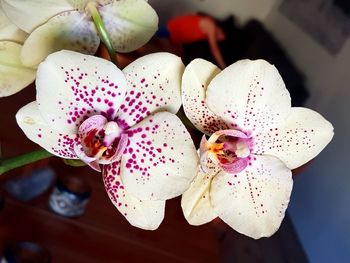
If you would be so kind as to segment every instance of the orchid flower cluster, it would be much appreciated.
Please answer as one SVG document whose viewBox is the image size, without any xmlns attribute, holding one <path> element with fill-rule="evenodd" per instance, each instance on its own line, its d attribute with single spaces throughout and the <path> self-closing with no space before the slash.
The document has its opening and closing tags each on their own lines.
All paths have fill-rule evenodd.
<svg viewBox="0 0 350 263">
<path fill-rule="evenodd" d="M 163 220 L 166 200 L 182 195 L 181 204 L 185 218 L 193 226 L 207 223 L 218 217 L 237 231 L 253 238 L 268 237 L 278 230 L 288 205 L 293 183 L 291 170 L 305 164 L 317 155 L 331 141 L 333 134 L 333 126 L 319 114 L 309 109 L 291 107 L 291 100 L 282 78 L 274 66 L 263 60 L 241 60 L 221 71 L 218 67 L 202 59 L 196 59 L 185 67 L 179 57 L 169 53 L 155 53 L 139 58 L 122 70 L 112 62 L 93 56 L 99 46 L 100 36 L 107 48 L 120 52 L 128 52 L 141 46 L 149 40 L 157 29 L 158 16 L 145 0 L 97 0 L 93 1 L 49 0 L 1 0 L 0 27 L 0 96 L 7 96 L 15 93 L 36 79 L 37 99 L 20 109 L 16 116 L 17 122 L 27 137 L 53 155 L 66 159 L 79 159 L 101 174 L 109 198 L 122 215 L 134 226 L 149 230 L 157 229 Z M 182 104 L 187 117 L 203 135 L 198 151 L 186 127 L 176 115 Z"/>
<path fill-rule="evenodd" d="M 22 0 L 0 0 L 0 72 L 3 77 L 0 81 L 0 97 L 12 95 L 29 85 L 35 78 L 35 71 L 39 64 L 50 54 L 64 49 L 92 55 L 96 52 L 100 44 L 100 35 L 109 51 L 128 52 L 135 50 L 148 42 L 157 29 L 158 23 L 158 16 L 152 7 L 144 0 Z"/>
</svg>

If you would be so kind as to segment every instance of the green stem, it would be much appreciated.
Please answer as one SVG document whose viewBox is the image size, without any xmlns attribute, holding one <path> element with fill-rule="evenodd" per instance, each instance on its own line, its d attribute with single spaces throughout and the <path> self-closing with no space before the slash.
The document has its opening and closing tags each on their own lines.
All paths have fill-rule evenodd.
<svg viewBox="0 0 350 263">
<path fill-rule="evenodd" d="M 32 163 L 36 161 L 48 158 L 52 156 L 52 154 L 43 149 L 42 149 L 19 156 L 6 160 L 2 161 L 0 164 L 0 175 L 4 174 L 6 172 L 19 167 Z"/>
<path fill-rule="evenodd" d="M 87 9 L 90 13 L 100 37 L 101 41 L 103 42 L 107 49 L 111 60 L 114 64 L 118 66 L 118 63 L 115 51 L 114 50 L 108 31 L 107 31 L 103 21 L 98 10 L 93 2 L 89 2 L 87 5 Z"/>
</svg>

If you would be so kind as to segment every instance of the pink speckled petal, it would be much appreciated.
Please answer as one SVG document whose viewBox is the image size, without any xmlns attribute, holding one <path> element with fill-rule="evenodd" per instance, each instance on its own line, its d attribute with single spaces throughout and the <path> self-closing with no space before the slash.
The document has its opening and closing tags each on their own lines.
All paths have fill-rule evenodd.
<svg viewBox="0 0 350 263">
<path fill-rule="evenodd" d="M 88 117 L 99 114 L 106 116 L 109 120 L 113 119 L 120 105 L 124 99 L 125 93 L 126 81 L 122 72 L 111 62 L 96 57 L 85 55 L 70 51 L 61 51 L 51 55 L 39 66 L 36 81 L 38 106 L 40 111 L 48 125 L 58 131 L 66 133 L 76 133 L 79 126 Z"/>
<path fill-rule="evenodd" d="M 217 216 L 211 205 L 209 192 L 212 179 L 215 174 L 210 175 L 205 173 L 199 172 L 193 181 L 188 189 L 183 193 L 181 201 L 181 206 L 185 217 L 189 224 L 194 225 L 201 225 L 209 222 L 216 218 Z"/>
<path fill-rule="evenodd" d="M 100 8 L 99 9 L 107 30 L 111 38 L 114 49 L 118 52 L 130 52 L 135 50 L 147 43 L 158 29 L 158 16 L 154 9 L 144 0 L 125 0 L 121 1 L 113 1 L 109 4 Z"/>
<path fill-rule="evenodd" d="M 69 0 L 2 0 L 1 4 L 6 14 L 10 19 L 15 24 L 20 28 L 30 34 L 35 28 L 44 23 L 52 17 L 60 13 L 65 11 L 74 10 L 76 7 L 73 2 L 83 2 L 76 0 L 71 1 Z M 85 2 L 87 0 L 82 0 Z"/>
<path fill-rule="evenodd" d="M 253 238 L 269 237 L 277 231 L 284 217 L 286 209 L 288 205 L 293 183 L 291 171 L 277 158 L 272 156 L 256 156 L 252 155 L 251 164 L 244 170 L 237 174 L 230 174 L 222 171 L 214 177 L 211 185 L 210 194 L 211 205 L 220 218 L 238 232 Z"/>
<path fill-rule="evenodd" d="M 21 108 L 16 115 L 16 119 L 19 126 L 23 131 L 28 138 L 42 147 L 51 153 L 55 155 L 63 158 L 72 159 L 79 159 L 74 153 L 73 148 L 77 140 L 77 136 L 74 134 L 67 135 L 58 133 L 50 128 L 46 123 L 42 117 L 38 109 L 36 101 L 34 101 Z"/>
<path fill-rule="evenodd" d="M 174 113 L 178 111 L 181 105 L 180 86 L 181 88 L 181 77 L 184 69 L 184 65 L 179 57 L 169 53 L 154 53 L 140 58 L 132 63 L 123 70 L 127 79 L 128 85 L 127 95 L 124 102 L 121 106 L 119 113 L 118 113 L 120 121 L 124 124 L 124 128 L 130 127 L 139 122 L 152 113 L 160 111 L 168 111 Z"/>
<path fill-rule="evenodd" d="M 140 200 L 130 194 L 124 187 L 121 181 L 120 174 L 120 162 L 115 162 L 112 164 L 103 166 L 103 179 L 106 190 L 110 199 L 114 205 L 124 217 L 128 220 L 130 224 L 136 227 L 147 230 L 154 230 L 158 228 L 164 217 L 165 205 L 165 201 L 154 201 Z"/>
<path fill-rule="evenodd" d="M 213 78 L 220 73 L 220 69 L 212 63 L 202 59 L 195 59 L 188 65 L 187 65 L 182 78 L 182 97 L 183 107 L 186 115 L 196 128 L 209 135 L 219 130 L 228 129 L 228 126 L 216 115 L 208 108 L 205 101 L 206 99 L 206 89 Z"/>
<path fill-rule="evenodd" d="M 306 163 L 319 154 L 331 140 L 334 134 L 332 124 L 330 123 L 315 111 L 305 108 L 292 108 L 291 114 L 283 124 L 277 128 L 271 129 L 255 136 L 253 142 L 253 152 L 257 154 L 270 155 L 276 156 L 286 164 L 290 169 L 294 169 Z"/>
<path fill-rule="evenodd" d="M 238 129 L 244 132 L 248 135 L 254 134 L 278 125 L 282 121 L 286 119 L 290 112 L 291 106 L 290 97 L 283 81 L 277 70 L 274 66 L 263 60 L 242 60 L 233 64 L 225 69 L 212 80 L 207 90 L 207 104 L 209 108 L 226 122 L 230 124 L 232 129 Z"/>
<path fill-rule="evenodd" d="M 12 95 L 18 92 L 26 87 L 34 81 L 36 72 L 34 69 L 23 66 L 20 60 L 20 51 L 22 46 L 14 42 L 6 41 L 0 41 L 0 97 L 4 97 Z"/>
<path fill-rule="evenodd" d="M 46 58 L 50 54 L 62 50 L 70 50 L 79 52 L 85 54 L 94 54 L 99 46 L 100 41 L 93 23 L 88 16 L 78 11 L 72 11 L 68 12 L 65 12 L 52 18 L 44 24 L 33 31 L 24 43 L 21 55 L 22 63 L 27 66 L 35 67 Z"/>
<path fill-rule="evenodd" d="M 121 173 L 122 181 L 130 193 L 142 200 L 164 200 L 172 198 L 182 194 L 189 186 L 192 180 L 197 173 L 198 165 L 198 156 L 195 147 L 189 134 L 180 120 L 176 115 L 166 112 L 160 112 L 150 116 L 140 123 L 136 125 L 129 130 L 129 138 L 130 142 L 126 149 L 122 158 Z"/>
</svg>

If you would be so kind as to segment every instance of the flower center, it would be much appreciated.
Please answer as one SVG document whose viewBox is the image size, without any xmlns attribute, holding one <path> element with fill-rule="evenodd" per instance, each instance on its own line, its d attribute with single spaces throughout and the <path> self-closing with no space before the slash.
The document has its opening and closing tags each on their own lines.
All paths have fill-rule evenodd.
<svg viewBox="0 0 350 263">
<path fill-rule="evenodd" d="M 208 141 L 204 135 L 201 142 L 199 153 L 201 160 L 201 167 L 204 172 L 217 171 L 217 168 L 220 168 L 227 172 L 232 173 L 237 173 L 243 170 L 248 164 L 248 159 L 250 154 L 250 150 L 249 145 L 250 140 L 247 135 L 240 131 L 236 130 L 222 130 L 216 132 L 209 137 Z"/>
<path fill-rule="evenodd" d="M 119 160 L 127 144 L 128 137 L 118 125 L 116 122 L 107 120 L 104 116 L 96 115 L 89 118 L 82 123 L 79 128 L 78 135 L 81 143 L 75 146 L 74 150 L 78 157 L 99 172 L 99 164 L 109 164 Z"/>
</svg>

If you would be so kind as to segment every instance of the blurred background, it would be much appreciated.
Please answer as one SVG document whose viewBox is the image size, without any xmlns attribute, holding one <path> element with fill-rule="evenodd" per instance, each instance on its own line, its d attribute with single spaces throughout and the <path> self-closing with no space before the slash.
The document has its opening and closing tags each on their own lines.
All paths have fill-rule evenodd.
<svg viewBox="0 0 350 263">
<path fill-rule="evenodd" d="M 0 213 L 0 256 L 8 248 L 21 241 L 31 241 L 39 244 L 49 251 L 53 262 L 138 262 L 142 260 L 155 262 L 350 262 L 350 178 L 348 173 L 350 141 L 350 123 L 349 119 L 350 109 L 350 0 L 148 0 L 158 14 L 161 27 L 174 17 L 186 14 L 206 14 L 215 18 L 226 35 L 225 40 L 218 43 L 227 66 L 243 58 L 257 59 L 262 57 L 277 66 L 291 94 L 294 106 L 304 106 L 318 111 L 335 126 L 334 139 L 320 155 L 295 176 L 294 187 L 287 216 L 280 229 L 272 238 L 255 241 L 230 230 L 219 221 L 200 227 L 189 227 L 182 215 L 178 198 L 169 202 L 164 223 L 156 232 L 146 232 L 132 228 L 114 208 L 104 191 L 101 177 L 88 169 L 64 166 L 59 159 L 50 160 L 11 172 L 0 179 L 6 202 Z M 15 123 L 14 114 L 23 105 L 36 98 L 33 86 L 11 97 L 0 99 L 0 136 L 3 157 L 8 158 L 37 148 L 25 138 Z M 89 202 L 82 216 L 74 219 L 51 212 L 48 201 L 56 184 L 54 182 L 68 175 L 75 175 L 89 185 Z M 125 59 L 132 59 L 144 53 L 163 50 L 181 53 L 185 65 L 198 56 L 216 62 L 207 41 L 187 43 L 180 47 L 165 45 L 155 37 L 148 46 Z M 42 174 L 53 179 L 41 187 L 43 194 L 24 201 L 10 193 L 17 186 L 13 178 L 22 178 L 29 174 L 39 178 Z M 81 195 L 80 189 L 73 188 Z"/>
<path fill-rule="evenodd" d="M 327 147 L 295 180 L 292 197 L 288 211 L 302 245 L 310 262 L 350 262 L 350 178 L 348 165 L 350 160 L 348 150 L 350 146 L 350 122 L 349 118 L 350 108 L 350 0 L 216 0 L 189 1 L 179 0 L 169 8 L 174 1 L 168 0 L 150 0 L 149 2 L 156 8 L 163 22 L 176 15 L 182 14 L 186 9 L 190 12 L 206 12 L 221 20 L 233 15 L 235 24 L 230 46 L 236 46 L 247 35 L 244 49 L 237 47 L 240 51 L 239 58 L 264 58 L 277 66 L 285 80 L 294 100 L 294 105 L 303 105 L 319 112 L 335 126 L 335 137 Z M 222 52 L 235 53 L 233 49 Z"/>
</svg>

